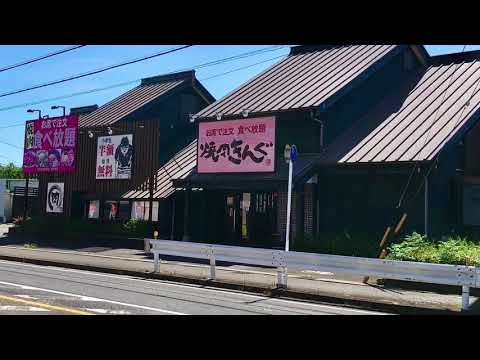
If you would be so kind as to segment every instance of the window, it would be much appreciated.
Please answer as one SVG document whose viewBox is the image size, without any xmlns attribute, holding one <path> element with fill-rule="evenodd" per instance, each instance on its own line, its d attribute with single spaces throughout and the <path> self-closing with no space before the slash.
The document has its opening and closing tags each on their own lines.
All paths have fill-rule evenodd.
<svg viewBox="0 0 480 360">
<path fill-rule="evenodd" d="M 98 200 L 93 200 L 88 202 L 88 218 L 91 219 L 98 219 L 99 217 L 99 213 L 100 201 Z"/>
<path fill-rule="evenodd" d="M 150 202 L 148 201 L 134 201 L 132 207 L 131 213 L 131 217 L 132 219 L 136 219 L 148 221 L 149 219 Z M 152 213 L 152 219 L 154 222 L 158 221 L 158 212 L 159 204 L 158 200 L 153 202 Z"/>
<path fill-rule="evenodd" d="M 113 221 L 117 219 L 118 219 L 119 213 L 119 202 L 115 201 L 105 201 L 105 205 L 104 218 L 107 220 Z"/>
<path fill-rule="evenodd" d="M 130 202 L 128 201 L 120 201 L 119 204 L 119 219 L 124 220 L 128 220 L 130 217 Z"/>
</svg>

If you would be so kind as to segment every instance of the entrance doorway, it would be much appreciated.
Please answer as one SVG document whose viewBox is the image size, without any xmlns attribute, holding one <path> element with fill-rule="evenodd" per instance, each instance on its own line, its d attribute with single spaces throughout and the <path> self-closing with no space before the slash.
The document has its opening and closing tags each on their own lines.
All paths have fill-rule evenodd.
<svg viewBox="0 0 480 360">
<path fill-rule="evenodd" d="M 277 221 L 277 204 L 278 194 L 275 192 L 244 192 L 240 193 L 229 193 L 225 195 L 225 232 L 230 243 L 234 243 L 242 245 L 267 246 L 278 246 L 279 239 Z"/>
</svg>

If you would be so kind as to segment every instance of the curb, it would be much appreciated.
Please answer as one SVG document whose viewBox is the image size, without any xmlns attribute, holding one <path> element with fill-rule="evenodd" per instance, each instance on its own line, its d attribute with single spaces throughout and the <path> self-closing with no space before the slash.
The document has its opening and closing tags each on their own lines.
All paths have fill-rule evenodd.
<svg viewBox="0 0 480 360">
<path fill-rule="evenodd" d="M 53 266 L 88 271 L 100 272 L 119 275 L 124 275 L 189 284 L 212 287 L 216 288 L 254 293 L 273 298 L 294 299 L 312 302 L 320 304 L 346 306 L 353 308 L 404 315 L 458 315 L 462 312 L 445 309 L 438 309 L 423 307 L 417 307 L 410 304 L 404 305 L 378 301 L 359 300 L 344 298 L 327 294 L 316 294 L 285 289 L 260 287 L 261 286 L 242 285 L 233 283 L 219 282 L 211 280 L 185 277 L 147 272 L 143 272 L 96 266 L 68 263 L 56 261 L 26 258 L 4 255 L 0 255 L 0 260 L 27 263 L 38 265 Z"/>
</svg>

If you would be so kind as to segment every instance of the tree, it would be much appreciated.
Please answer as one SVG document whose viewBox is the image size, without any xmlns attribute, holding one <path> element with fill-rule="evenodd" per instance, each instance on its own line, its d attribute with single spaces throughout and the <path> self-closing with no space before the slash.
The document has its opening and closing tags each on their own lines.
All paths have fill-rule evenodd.
<svg viewBox="0 0 480 360">
<path fill-rule="evenodd" d="M 12 163 L 7 164 L 9 165 L 0 165 L 0 178 L 7 179 L 18 179 L 23 178 L 23 172 L 21 167 L 19 167 Z"/>
</svg>

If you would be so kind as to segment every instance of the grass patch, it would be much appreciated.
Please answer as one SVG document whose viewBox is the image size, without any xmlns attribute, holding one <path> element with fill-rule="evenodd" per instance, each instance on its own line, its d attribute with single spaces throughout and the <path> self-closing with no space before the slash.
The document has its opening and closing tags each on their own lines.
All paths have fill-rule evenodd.
<svg viewBox="0 0 480 360">
<path fill-rule="evenodd" d="M 480 266 L 480 243 L 477 241 L 473 241 L 459 235 L 453 235 L 439 240 L 431 239 L 418 233 L 414 233 L 404 238 L 400 243 L 389 245 L 387 259 L 421 262 L 459 265 L 476 266 Z"/>
</svg>

